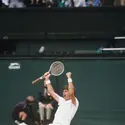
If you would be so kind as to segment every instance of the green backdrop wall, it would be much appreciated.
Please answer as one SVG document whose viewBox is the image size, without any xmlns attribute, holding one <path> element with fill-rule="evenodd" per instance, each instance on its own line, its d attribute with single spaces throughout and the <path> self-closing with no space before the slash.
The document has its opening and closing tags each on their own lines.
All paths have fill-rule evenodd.
<svg viewBox="0 0 125 125">
<path fill-rule="evenodd" d="M 72 76 L 76 89 L 76 93 L 80 103 L 80 106 L 75 118 L 72 122 L 72 125 L 125 125 L 125 97 L 124 99 L 125 92 L 124 90 L 125 86 L 125 60 L 61 60 L 65 65 L 65 73 L 58 77 L 51 77 L 51 79 L 55 89 L 59 88 L 59 94 L 62 94 L 61 90 L 63 85 L 67 83 L 65 75 L 66 72 L 70 71 L 74 74 Z M 0 123 L 3 125 L 8 125 L 13 124 L 11 117 L 11 113 L 14 103 L 15 105 L 18 101 L 22 101 L 27 95 L 33 95 L 36 97 L 38 92 L 42 90 L 43 84 L 39 84 L 33 85 L 31 84 L 32 80 L 33 80 L 47 71 L 50 65 L 54 60 L 0 60 L 0 95 L 1 99 L 0 108 L 1 113 L 0 114 Z M 17 62 L 21 64 L 21 68 L 16 70 L 9 70 L 8 67 L 12 62 Z"/>
</svg>

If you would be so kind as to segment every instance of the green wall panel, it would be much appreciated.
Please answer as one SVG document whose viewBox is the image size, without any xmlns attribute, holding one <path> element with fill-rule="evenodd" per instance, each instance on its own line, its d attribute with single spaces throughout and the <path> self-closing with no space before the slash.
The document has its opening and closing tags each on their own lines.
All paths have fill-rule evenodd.
<svg viewBox="0 0 125 125">
<path fill-rule="evenodd" d="M 72 73 L 73 81 L 75 85 L 76 89 L 76 93 L 80 103 L 79 109 L 71 125 L 125 125 L 125 101 L 124 97 L 125 93 L 124 89 L 125 87 L 125 60 L 63 60 L 65 66 L 65 70 L 64 74 L 58 77 L 51 77 L 53 84 L 55 89 L 59 88 L 59 92 L 62 96 L 62 92 L 61 90 L 64 84 L 67 84 L 65 73 L 69 71 L 73 72 Z M 33 95 L 36 97 L 38 92 L 42 90 L 43 84 L 39 84 L 33 85 L 31 83 L 34 79 L 41 75 L 48 70 L 50 65 L 54 60 L 0 60 L 0 95 L 1 99 L 0 110 L 1 112 L 0 117 L 0 121 L 2 125 L 8 125 L 12 123 L 11 116 L 11 112 L 14 104 L 15 104 L 19 101 L 23 100 L 27 95 Z M 20 62 L 21 68 L 17 70 L 9 70 L 8 67 L 11 62 Z"/>
</svg>

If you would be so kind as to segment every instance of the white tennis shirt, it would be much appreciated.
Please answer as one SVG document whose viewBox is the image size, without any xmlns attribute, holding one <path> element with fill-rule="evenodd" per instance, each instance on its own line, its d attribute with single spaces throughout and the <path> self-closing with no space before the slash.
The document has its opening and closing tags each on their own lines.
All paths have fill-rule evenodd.
<svg viewBox="0 0 125 125">
<path fill-rule="evenodd" d="M 56 111 L 53 123 L 53 125 L 70 125 L 71 121 L 75 115 L 79 105 L 79 102 L 77 98 L 76 99 L 76 104 L 75 106 L 72 102 L 72 100 L 67 100 L 67 101 L 62 97 L 58 96 L 59 100 L 58 105 L 59 105 L 57 111 Z"/>
</svg>

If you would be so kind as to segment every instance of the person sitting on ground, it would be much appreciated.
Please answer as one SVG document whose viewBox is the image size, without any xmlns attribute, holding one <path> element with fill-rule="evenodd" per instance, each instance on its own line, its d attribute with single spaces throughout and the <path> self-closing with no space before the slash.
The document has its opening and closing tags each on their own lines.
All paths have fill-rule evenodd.
<svg viewBox="0 0 125 125">
<path fill-rule="evenodd" d="M 34 114 L 33 109 L 32 111 L 33 107 L 34 103 L 35 105 L 35 98 L 32 96 L 27 96 L 25 100 L 16 104 L 13 109 L 12 114 L 12 119 L 15 121 L 13 122 L 18 121 L 20 123 L 24 123 L 30 125 L 37 125 L 38 124 L 40 120 L 39 121 L 39 117 L 36 117 Z"/>
</svg>

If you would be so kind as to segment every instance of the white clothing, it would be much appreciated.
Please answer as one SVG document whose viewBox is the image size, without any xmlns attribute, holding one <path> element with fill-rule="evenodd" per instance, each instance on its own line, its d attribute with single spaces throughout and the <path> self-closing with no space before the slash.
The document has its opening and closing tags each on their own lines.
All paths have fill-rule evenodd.
<svg viewBox="0 0 125 125">
<path fill-rule="evenodd" d="M 74 4 L 74 7 L 86 7 L 86 1 L 84 0 L 73 0 Z M 64 0 L 65 2 L 65 6 L 68 7 L 72 7 L 72 4 L 71 0 Z"/>
<path fill-rule="evenodd" d="M 84 0 L 73 0 L 75 8 L 76 7 L 86 7 L 86 1 Z"/>
<path fill-rule="evenodd" d="M 3 1 L 1 2 L 7 6 L 9 5 L 9 0 L 1 0 Z"/>
<path fill-rule="evenodd" d="M 56 111 L 53 123 L 53 125 L 70 125 L 71 121 L 75 115 L 79 105 L 79 103 L 76 97 L 76 104 L 75 106 L 72 102 L 72 100 L 67 100 L 67 101 L 62 97 L 61 97 L 58 95 L 57 95 L 59 99 L 58 106 L 59 104 L 57 111 Z"/>
</svg>

